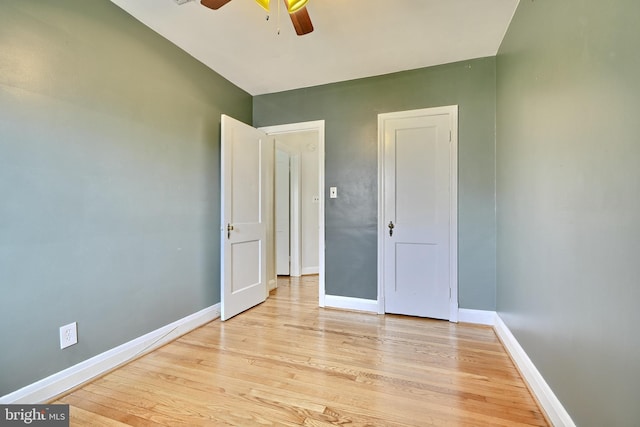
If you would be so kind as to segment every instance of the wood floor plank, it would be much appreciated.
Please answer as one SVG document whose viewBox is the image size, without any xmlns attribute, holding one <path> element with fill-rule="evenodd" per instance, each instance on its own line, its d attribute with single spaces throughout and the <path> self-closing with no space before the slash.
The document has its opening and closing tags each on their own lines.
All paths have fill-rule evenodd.
<svg viewBox="0 0 640 427">
<path fill-rule="evenodd" d="M 71 404 L 71 425 L 198 426 L 334 426 L 339 425 L 362 426 L 548 426 L 546 420 L 493 330 L 488 327 L 401 316 L 317 308 L 317 276 L 304 277 L 281 280 L 266 302 L 225 322 L 216 320 L 60 398 L 55 402 Z"/>
<path fill-rule="evenodd" d="M 94 411 L 90 411 L 84 410 L 76 406 L 70 408 L 71 425 L 99 427 L 121 427 L 130 425 L 112 419 L 107 416 L 104 416 Z"/>
<path fill-rule="evenodd" d="M 314 359 L 310 356 L 303 359 L 294 359 L 291 352 L 282 351 L 287 355 L 264 353 L 266 348 L 262 348 L 262 354 L 259 358 L 252 351 L 247 351 L 239 356 L 243 363 L 260 364 L 267 369 L 282 367 L 294 366 L 298 369 L 306 368 L 317 372 L 322 375 L 330 374 L 335 377 L 340 376 L 353 379 L 359 376 L 364 383 L 370 374 L 374 379 L 376 374 L 375 366 L 371 367 L 353 360 L 348 362 L 331 359 L 330 361 Z M 494 387 L 499 392 L 498 396 L 506 394 L 513 397 L 514 392 L 524 392 L 528 400 L 530 397 L 521 380 L 515 373 L 515 380 L 507 382 L 501 381 L 487 381 L 487 377 L 457 372 L 451 372 L 451 369 L 433 368 L 427 367 L 430 379 L 440 378 L 440 382 L 452 384 L 457 375 L 466 380 L 468 384 L 478 383 L 481 387 L 480 393 L 487 393 L 487 388 Z M 195 351 L 194 349 L 173 346 L 163 354 L 157 356 L 172 359 L 172 363 L 179 363 L 186 355 Z M 387 377 L 391 374 L 399 381 L 410 380 L 415 377 L 415 371 L 406 368 L 402 370 L 389 368 L 393 364 L 389 362 L 386 367 Z M 239 355 L 228 350 L 226 354 L 228 361 Z M 209 361 L 201 361 L 203 365 L 208 365 Z M 458 393 L 460 390 L 457 385 L 454 392 Z M 487 360 L 487 364 L 495 362 Z M 359 370 L 353 370 L 356 366 Z M 470 393 L 474 390 L 466 390 Z M 515 382 L 515 386 L 510 385 Z"/>
</svg>

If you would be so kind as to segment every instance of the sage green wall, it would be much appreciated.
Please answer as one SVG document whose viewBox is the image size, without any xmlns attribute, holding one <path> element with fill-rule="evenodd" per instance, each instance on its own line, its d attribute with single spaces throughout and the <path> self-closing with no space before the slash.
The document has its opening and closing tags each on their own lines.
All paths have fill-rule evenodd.
<svg viewBox="0 0 640 427">
<path fill-rule="evenodd" d="M 377 114 L 382 113 L 455 104 L 459 106 L 459 300 L 463 308 L 495 310 L 495 302 L 495 57 L 475 60 L 363 79 L 254 97 L 254 125 L 261 126 L 324 119 L 326 123 L 325 199 L 326 239 L 326 294 L 369 299 L 377 299 Z M 338 199 L 330 199 L 327 194 L 330 186 L 338 186 Z"/>
<path fill-rule="evenodd" d="M 251 123 L 252 98 L 135 20 L 107 0 L 1 0 L 0 7 L 0 315 L 0 396 L 220 301 L 219 284 L 219 121 L 221 111 Z M 58 327 L 77 320 L 80 343 L 65 350 L 59 350 Z"/>
<path fill-rule="evenodd" d="M 640 3 L 634 0 L 590 1 L 583 0 L 545 1 L 521 1 L 497 58 L 497 135 L 498 277 L 497 304 L 499 312 L 578 426 L 637 426 L 640 421 L 640 343 L 638 303 L 640 299 L 640 142 L 640 25 Z"/>
</svg>

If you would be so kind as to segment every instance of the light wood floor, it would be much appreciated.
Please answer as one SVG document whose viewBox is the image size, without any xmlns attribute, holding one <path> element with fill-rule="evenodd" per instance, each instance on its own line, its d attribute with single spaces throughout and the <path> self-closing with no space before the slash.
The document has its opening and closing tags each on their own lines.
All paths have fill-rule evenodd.
<svg viewBox="0 0 640 427">
<path fill-rule="evenodd" d="M 546 421 L 509 357 L 491 328 L 391 315 L 379 315 L 317 308 L 317 276 L 282 281 L 266 302 L 226 322 L 214 321 L 141 358 L 134 361 L 58 399 L 55 403 L 71 404 L 71 425 L 254 426 L 486 426 L 547 426 Z"/>
</svg>

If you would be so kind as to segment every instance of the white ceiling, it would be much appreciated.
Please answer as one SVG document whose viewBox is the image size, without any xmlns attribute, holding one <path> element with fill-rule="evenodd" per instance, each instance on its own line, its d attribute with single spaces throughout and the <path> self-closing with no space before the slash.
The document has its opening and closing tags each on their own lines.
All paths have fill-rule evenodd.
<svg viewBox="0 0 640 427">
<path fill-rule="evenodd" d="M 256 95 L 324 84 L 488 56 L 496 54 L 519 0 L 310 0 L 307 6 L 315 31 L 302 37 L 296 35 L 288 16 L 283 9 L 278 20 L 277 1 L 273 2 L 270 19 L 266 20 L 266 12 L 252 0 L 235 0 L 216 11 L 203 7 L 198 0 L 179 5 L 173 0 L 111 0 L 133 16 L 250 94 Z"/>
</svg>

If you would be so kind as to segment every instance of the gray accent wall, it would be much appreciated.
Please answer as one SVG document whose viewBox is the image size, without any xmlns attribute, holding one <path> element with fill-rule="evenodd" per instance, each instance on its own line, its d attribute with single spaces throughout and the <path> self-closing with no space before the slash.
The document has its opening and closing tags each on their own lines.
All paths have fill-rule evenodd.
<svg viewBox="0 0 640 427">
<path fill-rule="evenodd" d="M 578 426 L 638 426 L 640 422 L 640 311 L 637 306 L 640 299 L 640 109 L 640 3 L 633 0 L 594 1 L 572 0 L 564 1 L 521 1 L 497 56 L 497 308 L 502 317 Z"/>
<path fill-rule="evenodd" d="M 252 96 L 242 91 L 107 1 L 65 0 L 1 0 L 0 5 L 0 320 L 0 396 L 75 364 L 220 301 L 219 282 L 219 120 L 222 112 L 252 123 Z M 77 320 L 79 344 L 59 350 L 58 327 Z"/>
<path fill-rule="evenodd" d="M 459 104 L 459 302 L 461 307 L 495 311 L 495 57 L 474 60 L 362 79 L 254 97 L 254 127 L 317 120 L 326 120 L 325 162 L 326 294 L 369 299 L 377 299 L 377 117 L 380 113 Z M 338 186 L 338 199 L 330 199 L 327 194 L 331 186 Z"/>
</svg>

